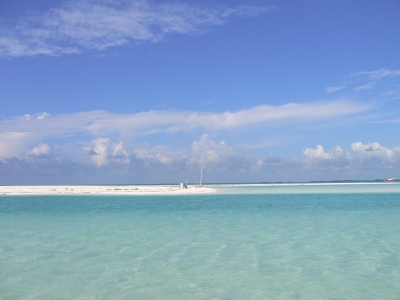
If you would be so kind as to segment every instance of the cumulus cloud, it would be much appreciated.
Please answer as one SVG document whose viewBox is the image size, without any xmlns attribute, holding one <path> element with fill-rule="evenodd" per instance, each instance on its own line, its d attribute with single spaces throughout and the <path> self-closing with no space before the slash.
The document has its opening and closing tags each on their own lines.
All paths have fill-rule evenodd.
<svg viewBox="0 0 400 300">
<path fill-rule="evenodd" d="M 207 174 L 207 178 L 217 181 L 230 180 L 236 180 L 241 174 L 248 178 L 249 174 L 258 175 L 264 165 L 262 160 L 258 160 L 244 155 L 241 150 L 228 144 L 224 140 L 220 141 L 216 141 L 207 134 L 203 134 L 199 140 L 193 142 L 188 148 L 180 149 L 174 149 L 166 146 L 144 147 L 137 148 L 132 151 L 138 165 L 146 166 L 146 169 L 157 169 L 157 173 L 167 172 L 171 177 L 172 173 L 187 175 L 197 178 L 202 167 L 204 167 L 204 174 Z"/>
<path fill-rule="evenodd" d="M 108 160 L 107 161 L 108 153 L 108 148 L 110 140 L 107 138 L 98 138 L 93 141 L 93 148 L 89 149 L 92 150 L 92 163 L 97 166 L 101 166 L 106 164 Z"/>
<path fill-rule="evenodd" d="M 133 150 L 134 155 L 139 159 L 148 161 L 157 162 L 168 165 L 176 163 L 183 164 L 188 167 L 193 167 L 198 168 L 207 165 L 207 166 L 216 165 L 222 160 L 229 156 L 233 156 L 237 155 L 237 151 L 232 147 L 227 145 L 224 141 L 216 142 L 210 138 L 208 134 L 203 134 L 199 140 L 193 142 L 189 148 L 181 149 L 174 149 L 171 147 L 164 146 L 146 147 L 139 147 Z"/>
<path fill-rule="evenodd" d="M 233 112 L 228 111 L 220 113 L 212 112 L 168 110 L 156 110 L 131 114 L 115 114 L 104 111 L 94 111 L 65 114 L 48 114 L 42 119 L 43 114 L 17 117 L 12 117 L 0 120 L 0 156 L 7 157 L 18 155 L 22 151 L 26 151 L 26 145 L 40 142 L 47 138 L 60 137 L 67 135 L 82 134 L 94 136 L 106 136 L 117 134 L 126 136 L 178 132 L 187 132 L 195 130 L 203 130 L 209 132 L 226 131 L 239 129 L 243 131 L 264 126 L 281 126 L 328 120 L 365 112 L 374 107 L 368 103 L 359 103 L 343 100 L 326 102 L 292 103 L 279 106 L 261 105 Z"/>
<path fill-rule="evenodd" d="M 325 151 L 322 145 L 318 145 L 315 149 L 311 148 L 307 148 L 303 150 L 303 154 L 309 159 L 328 160 L 340 158 L 344 158 L 343 157 L 347 158 L 351 157 L 349 153 L 344 151 L 343 150 L 340 146 L 336 146 L 332 148 L 329 152 L 325 152 Z"/>
<path fill-rule="evenodd" d="M 95 166 L 100 167 L 108 164 L 110 161 L 115 163 L 126 164 L 130 163 L 129 155 L 125 149 L 122 142 L 115 144 L 114 143 L 110 144 L 110 138 L 105 138 L 99 137 L 101 138 L 97 138 L 91 142 L 91 146 L 85 147 L 82 149 L 88 152 L 91 157 L 91 161 Z"/>
<path fill-rule="evenodd" d="M 50 148 L 48 144 L 44 144 L 40 143 L 36 148 L 35 146 L 32 150 L 28 150 L 28 155 L 33 155 L 37 156 L 42 155 L 49 155 L 50 153 Z"/>
<path fill-rule="evenodd" d="M 307 148 L 302 151 L 306 158 L 305 167 L 311 169 L 317 167 L 324 167 L 328 170 L 348 169 L 354 172 L 365 170 L 390 170 L 400 165 L 400 146 L 395 146 L 390 149 L 381 145 L 377 142 L 371 142 L 364 144 L 361 142 L 356 142 L 351 144 L 352 154 L 344 150 L 339 146 L 334 147 L 327 153 L 321 144 L 314 148 Z"/>
<path fill-rule="evenodd" d="M 72 182 L 79 173 L 82 179 L 90 178 L 94 184 L 100 178 L 106 182 L 111 178 L 121 182 L 134 183 L 178 182 L 189 178 L 190 183 L 198 180 L 201 167 L 204 166 L 204 177 L 208 182 L 263 181 L 292 181 L 345 179 L 349 178 L 360 179 L 368 178 L 366 174 L 374 178 L 389 176 L 400 167 L 400 146 L 386 147 L 377 142 L 370 142 L 365 144 L 357 142 L 351 144 L 351 154 L 338 145 L 327 151 L 321 144 L 313 148 L 304 148 L 302 157 L 282 157 L 271 153 L 260 160 L 247 155 L 237 148 L 222 140 L 216 141 L 207 134 L 203 134 L 199 139 L 194 141 L 186 148 L 174 148 L 170 146 L 130 145 L 127 148 L 123 142 L 114 143 L 110 138 L 99 137 L 93 140 L 83 149 L 87 154 L 87 160 L 79 163 L 60 156 L 51 152 L 48 144 L 40 144 L 28 151 L 26 156 L 21 158 L 0 158 L 0 176 L 4 182 L 13 179 L 14 183 L 21 183 L 20 179 L 30 177 L 33 181 L 38 176 L 42 176 L 42 182 L 51 182 L 56 178 L 68 178 Z"/>
<path fill-rule="evenodd" d="M 114 162 L 122 164 L 129 164 L 130 162 L 129 156 L 128 152 L 124 149 L 124 144 L 125 143 L 121 142 L 113 146 L 112 152 L 111 157 L 111 158 Z"/>
<path fill-rule="evenodd" d="M 391 161 L 400 158 L 400 146 L 396 146 L 391 149 L 382 146 L 377 142 L 370 142 L 366 144 L 364 144 L 360 142 L 355 142 L 357 143 L 352 143 L 351 146 L 352 150 L 357 153 L 358 156 L 363 159 L 375 158 L 379 158 L 383 160 Z"/>
<path fill-rule="evenodd" d="M 224 141 L 217 143 L 209 138 L 208 134 L 204 134 L 199 141 L 193 142 L 190 155 L 191 157 L 190 162 L 199 166 L 211 164 L 217 164 L 222 157 L 231 156 L 235 154 L 234 148 L 228 146 Z"/>
<path fill-rule="evenodd" d="M 208 26 L 222 25 L 229 16 L 252 17 L 276 8 L 272 7 L 256 7 L 244 5 L 233 8 L 207 8 L 175 2 L 156 4 L 144 0 L 102 1 L 87 0 L 85 1 L 69 1 L 63 6 L 51 9 L 44 13 L 38 14 L 32 14 L 2 28 L 0 32 L 0 55 L 15 56 L 30 56 L 39 54 L 52 55 L 57 55 L 79 53 L 90 50 L 100 51 L 109 48 L 144 41 L 157 42 L 163 39 L 165 35 L 173 33 L 182 34 L 190 34 L 200 32 Z"/>
<path fill-rule="evenodd" d="M 384 147 L 377 142 L 368 142 L 366 145 L 360 142 L 356 142 L 351 145 L 352 150 L 357 154 L 357 157 L 353 160 L 358 169 L 373 170 L 377 170 L 381 169 L 388 170 L 398 170 L 400 167 L 400 146 L 395 146 L 391 148 Z"/>
<path fill-rule="evenodd" d="M 334 147 L 329 151 L 327 153 L 322 145 L 318 145 L 316 148 L 307 148 L 303 150 L 303 154 L 305 155 L 306 159 L 304 163 L 305 168 L 309 169 L 322 168 L 335 170 L 344 169 L 348 168 L 351 162 L 351 154 L 344 150 L 339 146 Z"/>
</svg>

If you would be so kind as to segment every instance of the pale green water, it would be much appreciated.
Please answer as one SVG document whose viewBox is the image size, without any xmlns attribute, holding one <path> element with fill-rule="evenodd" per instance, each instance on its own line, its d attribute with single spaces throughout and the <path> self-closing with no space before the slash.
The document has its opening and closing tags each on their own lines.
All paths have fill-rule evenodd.
<svg viewBox="0 0 400 300">
<path fill-rule="evenodd" d="M 400 299 L 400 193 L 383 190 L 379 192 L 323 193 L 310 189 L 308 193 L 251 193 L 169 197 L 165 196 L 44 196 L 14 196 L 0 197 L 0 299 Z"/>
</svg>

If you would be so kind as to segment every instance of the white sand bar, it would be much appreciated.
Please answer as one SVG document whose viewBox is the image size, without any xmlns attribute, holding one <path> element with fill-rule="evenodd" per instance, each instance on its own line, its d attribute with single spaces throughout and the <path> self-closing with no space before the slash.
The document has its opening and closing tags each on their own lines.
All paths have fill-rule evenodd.
<svg viewBox="0 0 400 300">
<path fill-rule="evenodd" d="M 79 185 L 75 186 L 0 186 L 0 195 L 52 195 L 59 194 L 63 195 L 76 194 L 110 195 L 164 195 L 195 194 L 212 193 L 217 191 L 215 189 L 203 186 L 190 186 L 186 189 L 180 189 L 179 185 L 126 185 L 122 186 L 118 185 L 107 185 L 103 186 L 99 185 Z"/>
</svg>

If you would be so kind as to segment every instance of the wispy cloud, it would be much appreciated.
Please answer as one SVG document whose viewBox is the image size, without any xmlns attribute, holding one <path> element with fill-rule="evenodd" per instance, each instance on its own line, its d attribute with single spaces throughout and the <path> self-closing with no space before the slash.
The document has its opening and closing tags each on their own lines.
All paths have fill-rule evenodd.
<svg viewBox="0 0 400 300">
<path fill-rule="evenodd" d="M 356 72 L 350 75 L 353 77 L 361 79 L 365 78 L 370 80 L 375 81 L 382 79 L 386 77 L 391 77 L 400 76 L 400 70 L 391 70 L 387 68 L 383 68 L 378 70 L 372 71 L 368 71 Z"/>
<path fill-rule="evenodd" d="M 355 87 L 354 90 L 356 91 L 367 90 L 372 89 L 376 86 L 376 82 L 371 82 Z"/>
<path fill-rule="evenodd" d="M 85 1 L 71 1 L 63 6 L 51 9 L 44 13 L 26 16 L 13 23 L 3 25 L 0 31 L 0 56 L 30 56 L 41 54 L 55 56 L 65 54 L 79 53 L 91 50 L 99 51 L 109 48 L 144 41 L 157 42 L 163 39 L 165 35 L 173 33 L 182 34 L 191 34 L 200 32 L 209 26 L 216 25 L 222 25 L 230 16 L 252 17 L 277 8 L 273 7 L 257 7 L 244 5 L 233 8 L 207 8 L 175 2 L 156 5 L 144 0 L 118 1 L 100 1 L 89 0 Z"/>
<path fill-rule="evenodd" d="M 203 105 L 206 106 L 214 104 L 216 102 L 209 100 L 205 100 L 201 102 L 200 101 L 199 105 Z"/>
<path fill-rule="evenodd" d="M 361 82 L 362 84 L 355 87 L 354 88 L 355 91 L 367 90 L 375 88 L 379 83 L 381 81 L 382 81 L 387 78 L 391 78 L 400 76 L 400 70 L 390 70 L 386 68 L 385 68 L 380 69 L 375 71 L 359 72 L 358 72 L 351 74 L 351 77 L 354 78 L 356 84 Z"/>
<path fill-rule="evenodd" d="M 400 118 L 393 118 L 395 119 L 382 120 L 374 122 L 375 123 L 379 123 L 377 124 L 381 123 L 396 124 L 400 124 Z"/>
<path fill-rule="evenodd" d="M 325 90 L 326 93 L 332 93 L 334 92 L 342 89 L 346 87 L 343 85 L 340 86 L 336 86 L 326 87 Z"/>
<path fill-rule="evenodd" d="M 387 68 L 382 68 L 382 69 L 371 71 L 354 72 L 345 78 L 340 85 L 327 87 L 325 89 L 325 93 L 332 93 L 346 88 L 350 88 L 357 92 L 365 90 L 370 90 L 380 86 L 384 80 L 392 78 L 400 77 L 400 70 L 391 70 Z M 391 89 L 382 93 L 382 95 L 390 96 L 394 93 Z M 393 85 L 396 86 L 396 81 Z"/>
</svg>

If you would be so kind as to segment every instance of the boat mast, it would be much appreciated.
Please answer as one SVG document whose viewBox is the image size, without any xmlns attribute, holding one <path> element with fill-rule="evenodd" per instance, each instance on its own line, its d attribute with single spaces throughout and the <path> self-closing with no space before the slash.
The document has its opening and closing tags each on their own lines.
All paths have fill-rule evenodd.
<svg viewBox="0 0 400 300">
<path fill-rule="evenodd" d="M 201 171 L 199 185 L 200 187 L 202 183 L 202 174 L 204 166 L 202 166 Z"/>
</svg>

